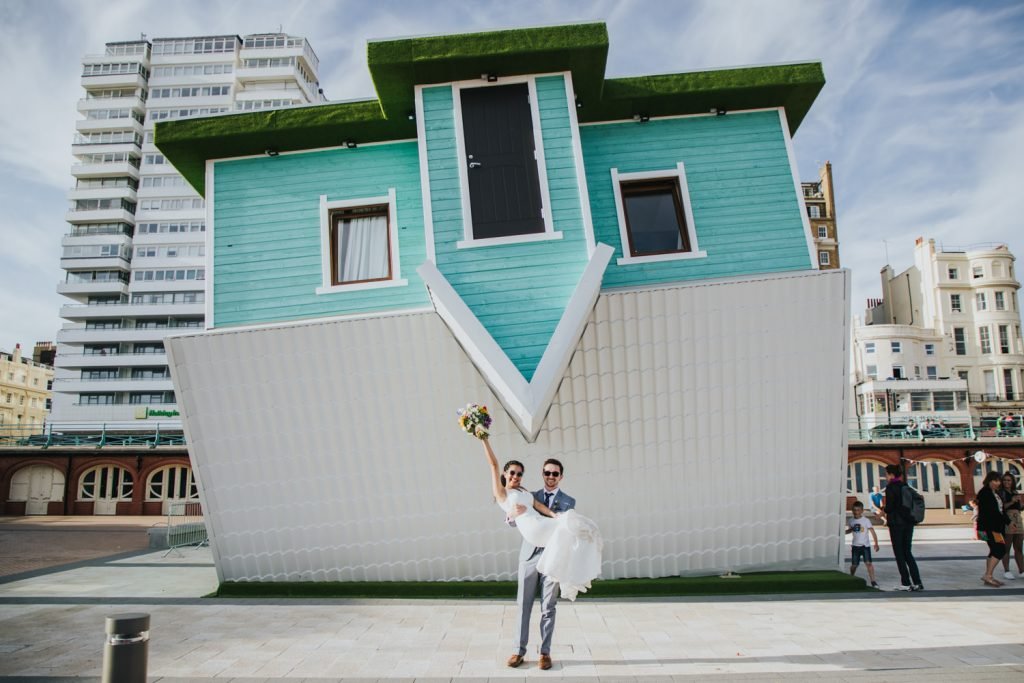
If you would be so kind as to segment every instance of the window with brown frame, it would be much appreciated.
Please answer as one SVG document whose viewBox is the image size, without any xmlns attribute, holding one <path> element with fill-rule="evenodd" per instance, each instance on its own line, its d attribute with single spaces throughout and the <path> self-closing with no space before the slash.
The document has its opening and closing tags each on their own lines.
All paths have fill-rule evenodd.
<svg viewBox="0 0 1024 683">
<path fill-rule="evenodd" d="M 390 232 L 388 204 L 335 209 L 330 212 L 331 284 L 338 285 L 392 280 Z"/>
<path fill-rule="evenodd" d="M 683 253 L 691 251 L 681 193 L 678 179 L 671 178 L 649 180 L 627 181 L 621 183 L 620 187 L 631 256 L 642 256 L 677 253 Z"/>
</svg>

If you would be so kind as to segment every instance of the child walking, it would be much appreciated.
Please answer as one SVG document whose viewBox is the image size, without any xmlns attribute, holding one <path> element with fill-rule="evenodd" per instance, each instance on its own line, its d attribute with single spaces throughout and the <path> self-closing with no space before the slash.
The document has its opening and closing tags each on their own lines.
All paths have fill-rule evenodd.
<svg viewBox="0 0 1024 683">
<path fill-rule="evenodd" d="M 872 588 L 879 588 L 873 567 L 869 535 L 873 541 L 874 551 L 879 552 L 878 538 L 870 520 L 864 516 L 864 506 L 860 501 L 853 503 L 852 510 L 853 517 L 848 524 L 846 533 L 852 533 L 852 556 L 850 574 L 855 575 L 861 561 L 865 564 Z"/>
</svg>

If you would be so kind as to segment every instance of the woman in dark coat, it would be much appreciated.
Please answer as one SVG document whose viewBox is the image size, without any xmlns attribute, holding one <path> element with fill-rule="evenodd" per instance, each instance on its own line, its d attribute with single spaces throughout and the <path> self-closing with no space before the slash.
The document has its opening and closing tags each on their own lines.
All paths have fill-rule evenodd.
<svg viewBox="0 0 1024 683">
<path fill-rule="evenodd" d="M 987 542 L 989 549 L 989 554 L 986 560 L 985 573 L 981 581 L 990 586 L 996 587 L 1004 585 L 993 577 L 993 571 L 1006 554 L 1004 531 L 1007 524 L 1007 518 L 1003 509 L 1003 500 L 999 493 L 1002 483 L 998 472 L 989 472 L 984 479 L 982 488 L 977 497 L 978 507 L 978 528 L 979 538 Z"/>
</svg>

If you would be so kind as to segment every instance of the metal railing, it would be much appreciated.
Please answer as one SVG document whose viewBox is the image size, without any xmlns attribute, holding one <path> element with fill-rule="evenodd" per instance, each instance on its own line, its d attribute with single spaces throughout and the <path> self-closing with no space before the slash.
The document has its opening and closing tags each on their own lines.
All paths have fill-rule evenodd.
<svg viewBox="0 0 1024 683">
<path fill-rule="evenodd" d="M 167 551 L 166 555 L 183 547 L 199 547 L 208 543 L 208 537 L 200 502 L 174 502 L 169 504 L 167 518 Z"/>
<path fill-rule="evenodd" d="M 57 424 L 0 426 L 0 446 L 39 447 L 43 449 L 61 446 L 91 446 L 97 448 L 108 446 L 129 446 L 155 448 L 159 446 L 186 446 L 185 437 L 177 426 L 161 431 L 161 424 L 157 423 L 142 431 L 126 431 L 122 429 L 112 430 L 101 424 L 99 430 L 83 431 L 80 425 L 63 425 Z"/>
<path fill-rule="evenodd" d="M 980 439 L 995 438 L 1024 438 L 1024 431 L 1018 426 L 1002 427 L 972 424 L 966 427 L 934 427 L 930 429 L 916 427 L 908 430 L 904 427 L 890 425 L 863 429 L 848 429 L 848 439 L 852 442 L 905 441 L 968 440 L 975 441 Z"/>
</svg>

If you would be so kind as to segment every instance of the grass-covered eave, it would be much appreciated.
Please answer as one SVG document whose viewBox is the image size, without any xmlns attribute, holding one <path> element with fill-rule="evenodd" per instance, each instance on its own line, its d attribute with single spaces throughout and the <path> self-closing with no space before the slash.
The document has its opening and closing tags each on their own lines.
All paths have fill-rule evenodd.
<svg viewBox="0 0 1024 683">
<path fill-rule="evenodd" d="M 628 119 L 637 114 L 644 114 L 652 117 L 706 113 L 713 109 L 732 111 L 777 107 L 785 108 L 791 134 L 796 131 L 826 81 L 820 62 L 740 68 L 611 79 L 605 81 L 602 98 L 595 103 L 582 102 L 578 115 L 581 122 L 595 122 Z"/>
<path fill-rule="evenodd" d="M 264 154 L 270 148 L 280 153 L 308 149 L 340 146 L 347 140 L 363 143 L 412 138 L 416 136 L 415 123 L 406 117 L 390 120 L 384 117 L 378 100 L 374 99 L 330 104 L 162 122 L 156 125 L 155 145 L 201 195 L 205 194 L 205 166 L 207 160 Z"/>
</svg>

